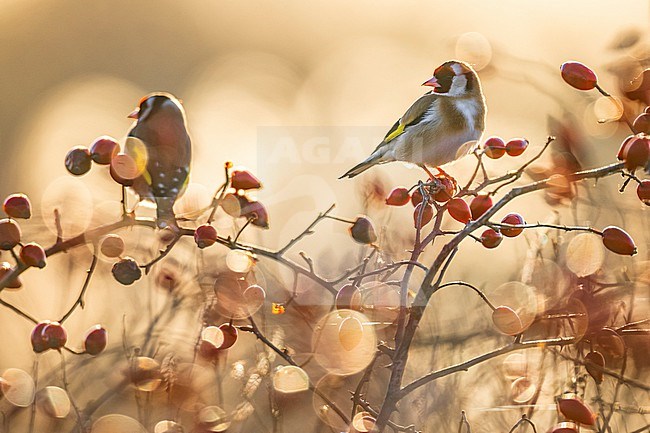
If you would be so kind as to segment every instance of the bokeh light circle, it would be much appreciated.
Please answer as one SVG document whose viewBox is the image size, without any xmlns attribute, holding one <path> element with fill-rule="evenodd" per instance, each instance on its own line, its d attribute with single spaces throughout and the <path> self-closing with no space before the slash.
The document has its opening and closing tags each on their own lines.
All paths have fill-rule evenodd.
<svg viewBox="0 0 650 433">
<path fill-rule="evenodd" d="M 207 406 L 200 410 L 197 415 L 198 421 L 202 428 L 209 432 L 222 432 L 230 428 L 231 422 L 228 418 L 227 414 L 221 407 L 214 405 L 211 406 Z"/>
<path fill-rule="evenodd" d="M 35 384 L 33 379 L 26 371 L 16 368 L 7 368 L 2 374 L 0 382 L 1 394 L 10 404 L 19 407 L 27 407 L 33 402 L 35 393 Z"/>
<path fill-rule="evenodd" d="M 315 386 L 315 390 L 312 394 L 313 409 L 320 420 L 332 428 L 333 431 L 342 432 L 347 431 L 348 425 L 336 412 L 328 403 L 324 398 L 336 405 L 338 407 L 345 407 L 349 402 L 349 396 L 348 389 L 354 385 L 346 377 L 333 374 L 327 374 L 320 379 Z"/>
<path fill-rule="evenodd" d="M 273 386 L 275 390 L 281 393 L 290 394 L 305 391 L 309 389 L 309 378 L 306 372 L 301 367 L 291 365 L 289 366 L 282 366 L 277 368 L 273 376 Z"/>
<path fill-rule="evenodd" d="M 93 195 L 82 179 L 65 176 L 54 180 L 49 185 L 45 190 L 41 198 L 41 215 L 46 226 L 53 234 L 57 234 L 57 227 L 54 215 L 56 210 L 59 214 L 61 227 L 63 234 L 66 238 L 76 236 L 84 232 L 88 227 L 91 221 L 93 214 Z"/>
<path fill-rule="evenodd" d="M 226 264 L 229 269 L 234 272 L 239 273 L 245 273 L 249 271 L 253 265 L 253 259 L 250 253 L 242 250 L 230 250 L 226 256 Z"/>
<path fill-rule="evenodd" d="M 312 345 L 315 360 L 326 370 L 330 373 L 342 375 L 354 374 L 365 368 L 372 360 L 376 350 L 377 338 L 373 321 L 363 314 L 353 310 L 336 310 L 327 314 L 320 320 L 315 328 L 312 338 Z M 354 330 L 347 329 L 343 325 L 351 320 L 361 325 Z M 358 341 L 355 345 L 349 341 Z M 342 334 L 342 329 L 349 334 Z M 350 333 L 357 333 L 357 335 L 350 335 Z"/>
<path fill-rule="evenodd" d="M 214 286 L 217 302 L 215 308 L 222 315 L 229 318 L 238 320 L 247 318 L 258 311 L 265 304 L 266 292 L 261 286 L 255 284 L 251 284 L 244 278 L 232 273 L 220 275 L 215 281 Z"/>
<path fill-rule="evenodd" d="M 101 417 L 94 422 L 92 426 L 91 433 L 147 433 L 147 430 L 136 420 L 127 416 L 119 414 L 110 414 Z"/>
<path fill-rule="evenodd" d="M 490 42 L 483 34 L 476 32 L 468 32 L 459 36 L 456 42 L 455 50 L 456 58 L 471 64 L 477 72 L 488 66 L 492 58 L 492 48 Z"/>
<path fill-rule="evenodd" d="M 536 292 L 533 287 L 517 281 L 512 281 L 501 285 L 495 289 L 486 293 L 489 299 L 494 306 L 507 307 L 513 311 L 521 322 L 521 330 L 522 332 L 532 324 L 538 312 L 538 301 Z"/>
</svg>

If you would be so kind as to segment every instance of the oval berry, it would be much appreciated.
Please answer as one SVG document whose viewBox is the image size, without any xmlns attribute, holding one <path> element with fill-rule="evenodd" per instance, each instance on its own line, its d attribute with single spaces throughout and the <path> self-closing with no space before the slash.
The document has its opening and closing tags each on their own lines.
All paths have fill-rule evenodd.
<svg viewBox="0 0 650 433">
<path fill-rule="evenodd" d="M 85 335 L 84 340 L 83 346 L 85 353 L 92 355 L 96 355 L 102 352 L 105 348 L 107 344 L 107 330 L 98 324 L 94 326 L 87 330 Z"/>
<path fill-rule="evenodd" d="M 52 322 L 46 324 L 42 329 L 42 338 L 48 347 L 52 349 L 59 349 L 63 347 L 67 341 L 67 333 L 63 326 L 57 322 Z"/>
<path fill-rule="evenodd" d="M 596 416 L 592 410 L 578 397 L 572 394 L 559 398 L 557 403 L 559 411 L 568 419 L 586 425 L 595 425 Z"/>
<path fill-rule="evenodd" d="M 650 139 L 638 137 L 634 140 L 631 140 L 627 146 L 624 156 L 625 167 L 629 170 L 634 170 L 639 167 L 644 167 L 650 157 Z"/>
<path fill-rule="evenodd" d="M 419 189 L 420 188 L 416 188 L 411 195 L 411 204 L 412 202 L 413 207 L 415 207 L 423 201 L 423 196 Z"/>
<path fill-rule="evenodd" d="M 484 144 L 484 149 L 486 156 L 492 159 L 496 159 L 500 158 L 505 154 L 506 150 L 506 146 L 503 140 L 499 137 L 489 137 Z"/>
<path fill-rule="evenodd" d="M 605 365 L 605 360 L 603 356 L 600 352 L 596 351 L 592 351 L 587 354 L 584 359 L 585 363 L 585 367 L 587 371 L 597 384 L 601 384 L 603 381 L 603 371 L 602 369 Z"/>
<path fill-rule="evenodd" d="M 25 219 L 29 219 L 31 216 L 31 204 L 29 198 L 24 194 L 10 194 L 5 200 L 3 204 L 3 209 L 5 213 L 8 216 L 12 218 Z"/>
<path fill-rule="evenodd" d="M 260 180 L 249 171 L 247 170 L 234 170 L 231 174 L 231 185 L 234 189 L 241 190 L 257 189 L 262 188 L 262 184 Z"/>
<path fill-rule="evenodd" d="M 636 118 L 633 123 L 632 128 L 635 134 L 643 133 L 646 134 L 650 134 L 650 114 L 644 112 L 638 116 Z"/>
<path fill-rule="evenodd" d="M 484 247 L 490 249 L 495 248 L 503 241 L 503 236 L 498 232 L 488 227 L 482 234 L 480 238 L 481 243 Z"/>
<path fill-rule="evenodd" d="M 486 212 L 491 208 L 493 204 L 490 196 L 485 194 L 480 194 L 473 198 L 470 204 L 470 209 L 473 220 L 477 220 Z"/>
<path fill-rule="evenodd" d="M 510 213 L 502 219 L 501 223 L 511 225 L 522 225 L 526 223 L 523 218 L 520 214 L 516 213 Z M 500 231 L 504 236 L 509 237 L 515 237 L 522 233 L 523 228 L 512 228 L 502 227 Z"/>
<path fill-rule="evenodd" d="M 24 245 L 21 249 L 20 254 L 20 259 L 28 266 L 33 267 L 44 268 L 46 265 L 46 254 L 43 248 L 38 244 L 33 242 Z"/>
<path fill-rule="evenodd" d="M 427 203 L 423 208 L 424 203 L 420 203 L 415 207 L 413 215 L 414 223 L 414 227 L 423 227 L 430 222 L 433 216 L 433 206 Z M 422 215 L 420 221 L 420 211 L 422 208 Z M 420 224 L 417 223 L 420 222 Z"/>
<path fill-rule="evenodd" d="M 582 63 L 571 61 L 573 62 L 567 62 L 561 65 L 561 75 L 565 82 L 566 82 L 573 87 L 579 90 L 589 90 L 594 89 L 597 83 L 597 75 L 589 68 Z"/>
<path fill-rule="evenodd" d="M 114 156 L 119 152 L 120 148 L 119 144 L 116 139 L 109 136 L 101 136 L 96 138 L 91 145 L 89 150 L 91 158 L 95 163 L 102 165 L 108 165 Z"/>
<path fill-rule="evenodd" d="M 141 269 L 135 260 L 129 257 L 125 257 L 119 261 L 114 264 L 112 268 L 112 273 L 115 279 L 119 282 L 124 285 L 130 285 L 139 279 L 142 275 Z"/>
<path fill-rule="evenodd" d="M 0 249 L 5 250 L 11 250 L 20 243 L 21 235 L 21 230 L 19 225 L 14 221 L 10 219 L 2 219 L 0 222 Z"/>
<path fill-rule="evenodd" d="M 47 325 L 51 323 L 50 321 L 44 321 L 37 324 L 33 329 L 30 337 L 33 350 L 36 353 L 40 353 L 50 349 L 43 335 L 43 330 Z"/>
<path fill-rule="evenodd" d="M 267 229 L 269 228 L 269 217 L 268 212 L 266 208 L 261 202 L 257 201 L 250 201 L 242 207 L 242 217 L 248 218 L 252 218 L 251 224 L 255 226 Z"/>
<path fill-rule="evenodd" d="M 625 160 L 628 148 L 632 141 L 637 139 L 638 137 L 634 135 L 630 135 L 623 140 L 617 154 L 617 159 L 621 161 Z"/>
<path fill-rule="evenodd" d="M 114 181 L 124 186 L 133 186 L 134 182 L 134 178 L 138 176 L 138 169 L 137 164 L 131 156 L 123 153 L 118 153 L 111 158 L 109 172 Z"/>
<path fill-rule="evenodd" d="M 67 170 L 72 174 L 78 176 L 85 174 L 91 169 L 91 156 L 88 148 L 84 146 L 75 146 L 67 154 L 65 158 L 65 165 Z"/>
<path fill-rule="evenodd" d="M 469 205 L 463 199 L 459 198 L 454 198 L 449 201 L 447 205 L 447 209 L 451 217 L 460 222 L 466 224 L 471 220 L 471 213 Z"/>
<path fill-rule="evenodd" d="M 217 233 L 216 229 L 212 226 L 208 224 L 204 224 L 198 227 L 197 227 L 194 233 L 194 239 L 198 247 L 202 249 L 212 245 L 217 242 Z"/>
<path fill-rule="evenodd" d="M 376 232 L 373 224 L 371 220 L 367 217 L 363 216 L 359 216 L 352 225 L 349 230 L 352 237 L 355 241 L 364 244 L 371 244 L 377 241 L 377 237 Z"/>
<path fill-rule="evenodd" d="M 506 144 L 506 152 L 508 155 L 513 157 L 521 155 L 525 151 L 529 144 L 528 140 L 521 138 L 510 139 Z"/>
<path fill-rule="evenodd" d="M 401 206 L 405 205 L 410 201 L 411 197 L 407 188 L 401 187 L 395 187 L 389 194 L 385 201 L 387 205 L 392 206 Z"/>
<path fill-rule="evenodd" d="M 638 184 L 637 189 L 637 195 L 642 202 L 647 205 L 650 205 L 650 180 L 643 180 Z"/>
<path fill-rule="evenodd" d="M 606 248 L 615 253 L 623 255 L 636 255 L 637 249 L 633 240 L 630 235 L 619 227 L 609 226 L 603 230 L 602 237 L 603 243 Z"/>
</svg>

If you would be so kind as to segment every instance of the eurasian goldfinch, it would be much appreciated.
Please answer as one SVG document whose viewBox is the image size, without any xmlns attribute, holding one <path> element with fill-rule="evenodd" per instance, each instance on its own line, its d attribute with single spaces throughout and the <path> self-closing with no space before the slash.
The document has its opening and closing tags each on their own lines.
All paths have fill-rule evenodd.
<svg viewBox="0 0 650 433">
<path fill-rule="evenodd" d="M 187 131 L 185 112 L 179 100 L 169 93 L 156 92 L 142 98 L 137 108 L 128 117 L 138 120 L 129 132 L 124 151 L 133 156 L 137 164 L 142 165 L 142 173 L 133 181 L 133 188 L 141 198 L 155 201 L 157 209 L 157 224 L 158 228 L 177 227 L 176 220 L 172 208 L 176 200 L 184 191 L 188 183 L 191 157 L 191 141 Z"/>
<path fill-rule="evenodd" d="M 424 86 L 432 86 L 433 90 L 420 97 L 393 126 L 382 141 L 369 157 L 348 171 L 342 177 L 353 177 L 375 165 L 393 161 L 403 161 L 419 165 L 431 175 L 426 166 L 438 167 L 455 160 L 470 152 L 483 133 L 486 113 L 486 105 L 478 75 L 469 65 L 460 61 L 452 60 L 444 63 L 435 70 L 432 78 L 423 83 Z"/>
</svg>

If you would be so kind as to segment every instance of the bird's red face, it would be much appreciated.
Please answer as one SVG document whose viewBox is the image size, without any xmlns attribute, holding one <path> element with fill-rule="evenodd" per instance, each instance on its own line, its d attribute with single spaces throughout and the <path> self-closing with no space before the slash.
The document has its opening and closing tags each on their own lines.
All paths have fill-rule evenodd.
<svg viewBox="0 0 650 433">
<path fill-rule="evenodd" d="M 147 109 L 147 107 L 150 107 L 152 105 L 151 96 L 147 95 L 142 98 L 139 102 L 137 107 L 126 117 L 138 120 Z"/>
</svg>

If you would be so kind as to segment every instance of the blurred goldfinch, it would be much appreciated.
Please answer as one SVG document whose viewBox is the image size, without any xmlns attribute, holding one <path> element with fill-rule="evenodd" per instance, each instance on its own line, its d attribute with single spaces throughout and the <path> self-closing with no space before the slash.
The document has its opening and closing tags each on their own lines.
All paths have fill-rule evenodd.
<svg viewBox="0 0 650 433">
<path fill-rule="evenodd" d="M 433 91 L 427 93 L 414 102 L 406 112 L 393 126 L 382 141 L 369 157 L 351 169 L 342 176 L 351 178 L 378 164 L 394 161 L 402 161 L 417 164 L 431 175 L 426 165 L 438 168 L 442 165 L 453 161 L 470 152 L 483 133 L 485 125 L 486 105 L 478 76 L 467 63 L 453 60 L 444 63 L 435 70 L 432 78 L 422 84 L 433 87 Z"/>
<path fill-rule="evenodd" d="M 178 227 L 172 208 L 176 200 L 184 191 L 188 183 L 191 157 L 191 141 L 187 131 L 185 113 L 180 101 L 170 94 L 157 91 L 142 98 L 138 107 L 128 116 L 138 120 L 129 133 L 125 151 L 133 156 L 136 162 L 143 165 L 141 175 L 134 180 L 133 188 L 141 198 L 155 201 L 157 209 L 157 224 L 158 228 Z"/>
</svg>

